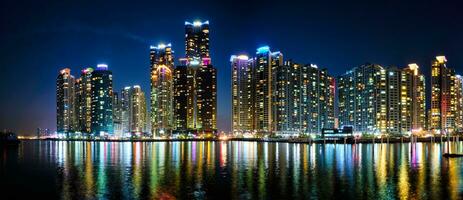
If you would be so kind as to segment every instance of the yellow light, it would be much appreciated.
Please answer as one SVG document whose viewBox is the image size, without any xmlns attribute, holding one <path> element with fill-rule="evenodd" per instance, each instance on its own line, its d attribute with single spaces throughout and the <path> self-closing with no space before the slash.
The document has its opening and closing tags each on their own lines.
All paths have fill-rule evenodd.
<svg viewBox="0 0 463 200">
<path fill-rule="evenodd" d="M 436 60 L 440 63 L 442 63 L 447 62 L 447 61 L 445 56 L 436 56 Z"/>
</svg>

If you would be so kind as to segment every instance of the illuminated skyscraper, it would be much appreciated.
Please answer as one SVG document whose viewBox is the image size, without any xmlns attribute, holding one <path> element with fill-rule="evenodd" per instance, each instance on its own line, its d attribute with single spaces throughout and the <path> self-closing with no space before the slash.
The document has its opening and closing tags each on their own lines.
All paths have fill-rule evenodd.
<svg viewBox="0 0 463 200">
<path fill-rule="evenodd" d="M 435 131 L 438 133 L 445 134 L 453 132 L 455 128 L 456 100 L 455 85 L 455 72 L 453 69 L 447 68 L 446 64 L 447 62 L 445 56 L 437 56 L 435 60 L 432 62 L 431 73 L 431 114 L 430 129 Z"/>
<path fill-rule="evenodd" d="M 121 91 L 120 101 L 121 115 L 121 124 L 122 134 L 127 134 L 131 132 L 130 123 L 131 119 L 130 110 L 130 104 L 131 90 L 132 92 L 131 87 L 124 87 Z"/>
<path fill-rule="evenodd" d="M 210 60 L 209 47 L 209 21 L 203 21 L 205 22 L 197 21 L 192 22 L 194 23 L 189 22 L 185 22 L 185 39 L 186 57 L 189 62 L 194 62 L 198 61 L 204 66 L 211 64 Z"/>
<path fill-rule="evenodd" d="M 274 105 L 273 112 L 273 121 L 276 126 L 274 131 L 278 134 L 288 135 L 311 134 L 320 134 L 323 128 L 334 128 L 334 109 L 335 85 L 334 78 L 329 76 L 326 69 L 319 69 L 317 65 L 312 64 L 302 65 L 287 60 L 284 65 L 278 67 L 274 72 L 274 80 L 273 94 L 274 100 L 272 104 Z"/>
<path fill-rule="evenodd" d="M 181 65 L 174 69 L 174 123 L 176 127 L 176 132 L 212 133 L 216 133 L 216 120 L 217 116 L 216 109 L 217 99 L 216 84 L 216 70 L 211 64 L 209 52 L 209 21 L 203 22 L 197 21 L 193 23 L 185 22 L 186 58 L 180 58 Z"/>
<path fill-rule="evenodd" d="M 190 79 L 188 79 L 188 70 L 187 66 L 177 66 L 174 70 L 174 129 L 178 132 L 186 132 L 188 128 L 188 108 L 192 108 L 192 102 L 189 102 L 189 91 L 191 91 L 193 85 L 189 83 Z"/>
<path fill-rule="evenodd" d="M 456 75 L 455 78 L 455 109 L 455 127 L 457 131 L 462 131 L 463 129 L 463 77 L 459 75 Z"/>
<path fill-rule="evenodd" d="M 272 103 L 274 100 L 272 85 L 274 88 L 273 78 L 272 76 L 277 67 L 283 65 L 283 55 L 279 52 L 271 52 L 269 46 L 264 46 L 257 49 L 256 55 L 254 63 L 253 77 L 255 85 L 255 118 L 256 122 L 255 127 L 256 131 L 263 134 L 272 133 L 275 129 L 273 114 L 274 108 Z"/>
<path fill-rule="evenodd" d="M 92 99 L 92 91 L 91 80 L 93 69 L 91 68 L 87 68 L 81 71 L 81 76 L 76 82 L 76 87 L 75 91 L 76 95 L 77 116 L 78 124 L 78 130 L 83 133 L 91 133 L 91 120 L 92 115 L 91 111 Z"/>
<path fill-rule="evenodd" d="M 112 73 L 108 70 L 108 66 L 105 64 L 98 64 L 96 69 L 92 73 L 91 82 L 92 90 L 92 106 L 91 129 L 92 133 L 96 136 L 113 135 L 113 110 L 112 103 L 113 99 L 112 78 Z"/>
<path fill-rule="evenodd" d="M 156 47 L 151 47 L 150 57 L 151 69 L 151 128 L 153 136 L 170 135 L 173 128 L 173 99 L 174 95 L 173 78 L 174 63 L 173 56 L 173 52 L 170 44 L 167 45 L 161 44 Z"/>
<path fill-rule="evenodd" d="M 386 89 L 387 97 L 387 127 L 386 132 L 390 134 L 400 134 L 402 130 L 401 105 L 402 96 L 401 75 L 401 70 L 396 67 L 391 67 L 387 69 L 386 81 L 387 83 L 387 91 Z"/>
<path fill-rule="evenodd" d="M 237 56 L 233 55 L 230 60 L 232 69 L 232 85 L 231 89 L 232 93 L 232 129 L 234 134 L 252 133 L 254 130 L 254 95 L 252 74 L 253 64 L 251 59 L 250 61 L 247 55 L 241 55 Z"/>
<path fill-rule="evenodd" d="M 426 127 L 426 108 L 425 79 L 424 75 L 420 73 L 418 65 L 414 63 L 407 65 L 409 66 L 401 71 L 401 130 L 401 134 L 408 132 L 412 133 L 415 131 L 424 130 Z"/>
<path fill-rule="evenodd" d="M 379 65 L 373 64 L 367 64 L 354 68 L 338 78 L 338 90 L 339 94 L 338 98 L 339 118 L 339 126 L 352 126 L 355 132 L 375 134 L 385 133 L 387 126 L 387 93 L 386 70 Z"/>
<path fill-rule="evenodd" d="M 116 92 L 114 92 L 113 95 L 113 103 L 112 101 L 113 107 L 113 117 L 114 131 L 114 135 L 118 136 L 119 137 L 123 136 L 122 117 L 122 104 L 120 95 Z"/>
<path fill-rule="evenodd" d="M 76 124 L 75 101 L 75 78 L 71 75 L 69 67 L 61 70 L 57 78 L 56 87 L 56 101 L 57 105 L 56 109 L 57 115 L 57 132 L 60 134 L 65 134 L 69 137 L 69 133 L 73 133 L 77 129 Z"/>
<path fill-rule="evenodd" d="M 267 134 L 275 134 L 289 136 L 296 136 L 302 134 L 319 134 L 323 128 L 334 128 L 334 111 L 335 81 L 333 77 L 329 76 L 326 69 L 321 70 L 314 64 L 306 65 L 302 65 L 292 62 L 291 60 L 283 62 L 283 55 L 279 52 L 270 52 L 270 48 L 266 46 L 258 49 L 255 58 L 249 59 L 245 56 L 231 56 L 232 74 L 232 112 L 233 132 L 236 134 L 248 133 Z"/>
<path fill-rule="evenodd" d="M 132 87 L 132 91 L 128 94 L 130 94 L 129 108 L 130 112 L 130 129 L 131 133 L 145 133 L 146 129 L 146 101 L 144 92 L 142 91 L 140 86 L 136 85 Z"/>
</svg>

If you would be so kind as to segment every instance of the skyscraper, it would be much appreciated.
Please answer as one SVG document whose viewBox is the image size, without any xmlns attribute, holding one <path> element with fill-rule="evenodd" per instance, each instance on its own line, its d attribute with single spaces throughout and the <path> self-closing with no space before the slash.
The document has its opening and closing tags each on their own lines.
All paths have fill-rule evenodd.
<svg viewBox="0 0 463 200">
<path fill-rule="evenodd" d="M 174 70 L 174 98 L 173 96 L 174 103 L 174 128 L 177 132 L 181 132 L 183 133 L 187 131 L 188 127 L 188 108 L 191 108 L 193 106 L 191 102 L 188 102 L 189 93 L 192 89 L 192 84 L 189 84 L 188 73 L 188 69 L 186 65 L 177 66 Z"/>
<path fill-rule="evenodd" d="M 418 71 L 418 65 L 413 63 L 402 69 L 395 67 L 390 67 L 386 69 L 378 65 L 367 64 L 355 68 L 338 78 L 338 87 L 339 95 L 338 99 L 340 126 L 353 126 L 354 130 L 359 133 L 400 135 L 407 134 L 425 129 L 426 118 L 425 107 L 425 81 L 424 76 Z"/>
<path fill-rule="evenodd" d="M 338 79 L 338 90 L 339 126 L 352 126 L 355 132 L 361 133 L 378 134 L 386 132 L 387 123 L 387 94 L 386 69 L 379 65 L 373 64 L 365 64 L 349 71 L 342 75 Z"/>
<path fill-rule="evenodd" d="M 253 77 L 255 85 L 255 100 L 256 108 L 255 106 L 256 131 L 263 134 L 270 133 L 275 130 L 273 122 L 273 107 L 272 102 L 274 98 L 272 93 L 273 79 L 272 75 L 276 68 L 283 65 L 283 55 L 279 52 L 271 52 L 269 46 L 264 46 L 257 49 L 256 55 L 254 63 L 254 70 Z"/>
<path fill-rule="evenodd" d="M 156 47 L 151 47 L 150 55 L 151 73 L 151 128 L 153 136 L 160 136 L 165 134 L 170 135 L 173 128 L 173 105 L 174 89 L 173 85 L 174 67 L 173 52 L 171 48 L 171 44 L 166 45 L 161 44 Z"/>
<path fill-rule="evenodd" d="M 446 67 L 447 59 L 443 56 L 437 56 L 435 60 L 432 62 L 431 71 L 431 112 L 430 129 L 436 131 L 437 133 L 444 134 L 450 133 L 454 131 L 455 125 L 456 98 L 455 95 L 455 72 L 453 69 Z"/>
<path fill-rule="evenodd" d="M 409 132 L 414 133 L 412 132 L 426 129 L 426 108 L 425 79 L 424 75 L 420 73 L 418 64 L 413 63 L 404 68 L 401 72 L 401 129 L 402 127 L 401 133 Z"/>
<path fill-rule="evenodd" d="M 275 125 L 275 133 L 282 135 L 319 134 L 320 134 L 323 128 L 334 128 L 334 109 L 335 85 L 334 78 L 328 75 L 327 69 L 319 69 L 317 65 L 313 64 L 301 65 L 291 61 L 285 61 L 283 66 L 278 66 L 274 73 L 273 81 L 274 79 L 273 95 L 274 99 L 272 103 L 274 105 L 273 112 L 273 122 Z"/>
<path fill-rule="evenodd" d="M 122 104 L 120 95 L 116 92 L 113 92 L 113 103 L 112 101 L 113 107 L 113 117 L 114 131 L 114 135 L 119 137 L 123 136 L 122 117 Z"/>
<path fill-rule="evenodd" d="M 216 86 L 217 88 L 216 77 L 216 69 L 212 66 L 209 51 L 209 21 L 204 22 L 196 21 L 192 23 L 185 21 L 186 58 L 179 59 L 181 63 L 174 71 L 174 117 L 175 121 L 174 123 L 177 128 L 177 132 L 213 133 L 216 133 L 216 119 L 217 115 L 216 111 L 217 97 Z"/>
<path fill-rule="evenodd" d="M 91 89 L 92 91 L 91 80 L 93 68 L 87 68 L 83 70 L 82 69 L 80 78 L 76 82 L 76 90 L 75 88 L 76 97 L 77 115 L 79 131 L 83 133 L 91 133 L 91 110 L 92 96 Z"/>
<path fill-rule="evenodd" d="M 402 103 L 402 93 L 401 74 L 402 74 L 400 69 L 396 67 L 391 67 L 387 69 L 386 78 L 387 87 L 386 91 L 387 97 L 386 101 L 387 105 L 387 125 L 386 132 L 390 134 L 400 134 L 402 130 L 402 120 L 401 115 L 402 109 L 401 111 Z"/>
<path fill-rule="evenodd" d="M 130 107 L 131 87 L 124 87 L 121 91 L 120 105 L 121 109 L 121 124 L 122 134 L 127 134 L 131 132 L 130 124 L 131 118 L 130 112 Z"/>
<path fill-rule="evenodd" d="M 459 75 L 456 75 L 455 78 L 455 101 L 456 107 L 455 105 L 456 110 L 455 115 L 455 126 L 456 130 L 460 132 L 463 131 L 463 77 Z"/>
<path fill-rule="evenodd" d="M 254 131 L 254 95 L 252 74 L 252 60 L 249 60 L 248 56 L 242 55 L 237 56 L 233 55 L 230 60 L 232 69 L 232 85 L 231 89 L 232 95 L 232 129 L 234 134 L 238 134 L 251 133 Z"/>
<path fill-rule="evenodd" d="M 91 83 L 92 87 L 92 107 L 91 127 L 92 133 L 96 136 L 113 135 L 113 109 L 112 104 L 113 100 L 112 77 L 112 73 L 108 70 L 108 66 L 105 64 L 98 64 L 96 69 L 92 73 Z"/>
<path fill-rule="evenodd" d="M 71 75 L 69 67 L 64 69 L 62 69 L 58 75 L 56 85 L 56 97 L 57 103 L 56 101 L 57 108 L 56 106 L 57 118 L 57 132 L 60 134 L 66 134 L 66 136 L 69 136 L 69 133 L 73 133 L 77 129 L 76 125 L 75 100 L 75 78 Z"/>
<path fill-rule="evenodd" d="M 320 70 L 315 64 L 303 65 L 297 64 L 291 60 L 283 61 L 283 56 L 281 52 L 271 52 L 269 46 L 265 46 L 257 49 L 255 58 L 250 59 L 246 56 L 231 56 L 232 76 L 232 118 L 233 132 L 238 135 L 244 133 L 271 134 L 275 134 L 287 136 L 294 136 L 302 134 L 319 134 L 323 128 L 334 128 L 334 111 L 335 81 L 333 77 L 329 76 L 326 69 Z"/>
<path fill-rule="evenodd" d="M 194 23 L 189 22 L 185 22 L 185 41 L 186 57 L 189 62 L 198 62 L 204 66 L 211 64 L 210 60 L 209 47 L 209 21 L 203 21 L 205 22 L 197 21 L 192 22 Z"/>
<path fill-rule="evenodd" d="M 132 87 L 132 91 L 128 94 L 130 94 L 129 108 L 130 112 L 130 129 L 131 133 L 145 133 L 146 131 L 146 101 L 144 93 L 141 89 L 141 87 L 137 85 L 136 85 Z"/>
</svg>

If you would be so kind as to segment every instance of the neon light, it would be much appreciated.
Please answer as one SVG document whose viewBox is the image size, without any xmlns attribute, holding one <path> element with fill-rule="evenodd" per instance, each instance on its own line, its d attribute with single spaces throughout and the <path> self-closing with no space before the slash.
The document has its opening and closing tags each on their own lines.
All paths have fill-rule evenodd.
<svg viewBox="0 0 463 200">
<path fill-rule="evenodd" d="M 270 51 L 270 47 L 268 46 L 264 46 L 257 48 L 257 52 L 255 53 L 262 53 L 260 54 L 266 53 Z"/>
<path fill-rule="evenodd" d="M 244 60 L 248 60 L 249 59 L 247 55 L 243 55 L 235 56 L 237 55 L 232 55 L 230 59 L 231 63 L 234 59 Z"/>
</svg>

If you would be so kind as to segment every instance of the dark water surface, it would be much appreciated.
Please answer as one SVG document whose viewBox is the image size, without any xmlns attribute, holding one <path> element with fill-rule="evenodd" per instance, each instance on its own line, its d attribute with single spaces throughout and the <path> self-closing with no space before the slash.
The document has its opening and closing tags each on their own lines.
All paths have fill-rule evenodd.
<svg viewBox="0 0 463 200">
<path fill-rule="evenodd" d="M 333 144 L 303 144 L 240 142 L 78 142 L 52 141 L 25 141 L 17 148 L 9 148 L 1 147 L 0 185 L 1 193 L 0 199 L 25 198 L 32 195 L 38 199 L 43 196 L 52 199 L 224 199 L 387 199 L 461 199 L 463 194 L 463 158 L 444 159 L 441 155 L 447 151 L 447 145 L 437 143 L 395 144 L 359 144 L 355 145 Z M 450 152 L 463 152 L 463 142 L 450 144 Z"/>
</svg>

